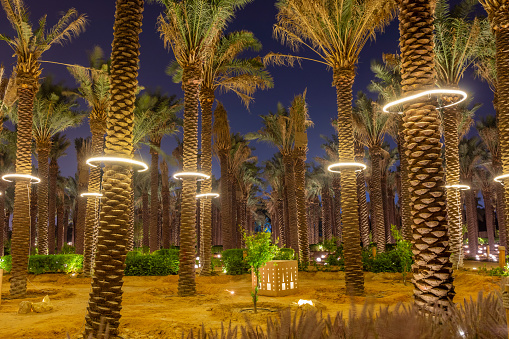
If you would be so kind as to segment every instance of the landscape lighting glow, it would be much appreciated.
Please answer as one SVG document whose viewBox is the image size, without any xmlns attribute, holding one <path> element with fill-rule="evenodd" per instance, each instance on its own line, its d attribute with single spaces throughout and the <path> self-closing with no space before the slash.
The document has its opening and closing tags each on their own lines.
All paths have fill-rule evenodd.
<svg viewBox="0 0 509 339">
<path fill-rule="evenodd" d="M 217 193 L 201 193 L 203 194 L 199 194 L 195 196 L 197 198 L 195 199 L 206 198 L 215 198 L 219 197 L 219 194 Z"/>
<path fill-rule="evenodd" d="M 462 97 L 461 99 L 448 105 L 438 107 L 435 109 L 439 109 L 453 106 L 458 104 L 464 101 L 467 97 L 467 93 L 463 91 L 459 90 L 449 89 L 433 89 L 417 93 L 417 94 L 402 98 L 394 101 L 387 104 L 383 107 L 383 112 L 388 113 L 397 113 L 402 114 L 402 112 L 393 112 L 389 111 L 389 108 L 394 106 L 414 100 L 424 96 L 429 96 L 437 94 L 452 94 L 461 95 Z"/>
<path fill-rule="evenodd" d="M 99 198 L 103 196 L 103 194 L 94 192 L 85 192 L 87 193 L 82 193 L 81 192 L 80 197 L 95 197 Z"/>
<path fill-rule="evenodd" d="M 359 168 L 355 171 L 361 171 L 366 169 L 367 167 L 365 164 L 356 162 L 343 162 L 341 163 L 337 163 L 329 165 L 327 169 L 330 172 L 336 173 L 340 173 L 341 171 L 334 168 L 342 168 L 340 167 L 347 168 Z"/>
<path fill-rule="evenodd" d="M 299 299 L 298 304 L 298 306 L 301 306 L 307 304 L 313 306 L 314 306 L 313 302 L 311 300 L 307 300 Z"/>
<path fill-rule="evenodd" d="M 100 165 L 96 165 L 92 163 L 121 163 L 133 165 L 142 168 L 137 171 L 139 172 L 143 172 L 149 169 L 148 165 L 143 162 L 128 158 L 116 157 L 109 157 L 103 156 L 105 157 L 93 157 L 86 160 L 87 165 L 88 165 L 92 167 L 97 167 Z"/>
<path fill-rule="evenodd" d="M 469 185 L 455 184 L 453 185 L 446 185 L 443 187 L 448 188 L 453 188 L 461 190 L 470 190 L 471 187 Z"/>
<path fill-rule="evenodd" d="M 193 177 L 197 178 L 197 180 L 209 179 L 211 177 L 208 175 L 203 173 L 195 172 L 178 172 L 173 175 L 173 178 L 178 180 L 182 180 L 184 177 L 188 177 L 193 178 Z"/>
<path fill-rule="evenodd" d="M 6 181 L 7 182 L 13 182 L 13 180 L 7 180 L 10 179 L 30 179 L 30 183 L 34 184 L 42 182 L 40 181 L 42 180 L 37 177 L 31 175 L 25 174 L 19 174 L 13 173 L 15 174 L 6 174 L 2 176 L 2 180 Z"/>
<path fill-rule="evenodd" d="M 503 180 L 509 178 L 509 174 L 505 174 L 498 176 L 494 178 L 494 181 L 503 184 Z"/>
</svg>

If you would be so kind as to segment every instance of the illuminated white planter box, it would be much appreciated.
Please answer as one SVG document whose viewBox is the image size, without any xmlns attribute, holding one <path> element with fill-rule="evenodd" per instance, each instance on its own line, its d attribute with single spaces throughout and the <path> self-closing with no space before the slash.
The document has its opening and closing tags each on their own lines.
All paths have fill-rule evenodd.
<svg viewBox="0 0 509 339">
<path fill-rule="evenodd" d="M 260 288 L 257 294 L 264 296 L 284 296 L 292 294 L 296 292 L 298 288 L 298 264 L 297 260 L 274 260 L 268 262 L 265 266 L 260 269 Z M 254 291 L 256 284 L 256 277 L 253 271 L 252 273 L 252 287 Z"/>
</svg>

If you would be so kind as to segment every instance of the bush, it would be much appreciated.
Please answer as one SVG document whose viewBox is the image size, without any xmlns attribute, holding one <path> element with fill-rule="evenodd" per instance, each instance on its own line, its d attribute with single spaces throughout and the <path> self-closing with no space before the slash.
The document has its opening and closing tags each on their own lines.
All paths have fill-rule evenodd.
<svg viewBox="0 0 509 339">
<path fill-rule="evenodd" d="M 294 260 L 295 258 L 295 254 L 293 249 L 289 248 L 281 248 L 277 254 L 275 256 L 273 260 Z"/>
<path fill-rule="evenodd" d="M 212 246 L 211 252 L 214 254 L 218 254 L 222 252 L 223 250 L 223 246 L 221 245 L 214 245 L 216 246 Z"/>
<path fill-rule="evenodd" d="M 126 258 L 126 265 L 124 274 L 127 276 L 157 276 L 174 275 L 178 274 L 179 264 L 179 251 L 175 249 L 163 249 L 154 252 L 153 254 L 144 254 L 135 251 L 129 252 Z"/>
<path fill-rule="evenodd" d="M 63 246 L 60 254 L 75 254 L 75 246 L 71 246 L 67 244 L 64 244 Z"/>
<path fill-rule="evenodd" d="M 222 251 L 222 256 L 223 268 L 226 274 L 233 275 L 238 275 L 242 274 L 249 273 L 250 267 L 245 261 L 243 256 L 244 250 L 242 249 L 230 249 Z"/>
<path fill-rule="evenodd" d="M 74 273 L 82 270 L 83 262 L 83 256 L 76 254 L 58 254 L 56 255 L 33 255 L 29 256 L 28 271 L 30 273 L 36 274 L 49 273 L 57 273 L 61 272 L 70 273 Z M 9 256 L 5 256 L 0 259 L 0 268 L 4 269 L 6 272 L 10 272 L 12 267 L 12 259 L 10 255 Z"/>
</svg>

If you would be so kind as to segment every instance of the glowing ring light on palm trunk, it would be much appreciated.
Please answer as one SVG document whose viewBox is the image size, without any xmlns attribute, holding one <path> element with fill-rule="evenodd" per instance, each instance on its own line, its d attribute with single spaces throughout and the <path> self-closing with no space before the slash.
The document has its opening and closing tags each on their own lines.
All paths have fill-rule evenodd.
<svg viewBox="0 0 509 339">
<path fill-rule="evenodd" d="M 443 187 L 447 188 L 451 188 L 461 190 L 469 190 L 472 188 L 469 185 L 455 184 L 451 185 L 446 185 Z"/>
<path fill-rule="evenodd" d="M 173 175 L 173 178 L 178 180 L 182 180 L 185 178 L 196 178 L 197 181 L 208 179 L 210 178 L 210 175 L 198 172 L 178 172 Z"/>
<path fill-rule="evenodd" d="M 359 172 L 366 169 L 367 167 L 365 164 L 356 162 L 339 162 L 341 163 L 337 163 L 329 165 L 327 169 L 330 172 L 337 173 L 341 173 L 340 168 L 349 169 L 356 169 L 355 172 Z M 335 169 L 338 168 L 340 169 Z"/>
<path fill-rule="evenodd" d="M 464 101 L 467 97 L 467 93 L 463 91 L 459 90 L 449 89 L 431 89 L 433 90 L 428 90 L 420 92 L 416 94 L 396 100 L 387 104 L 383 108 L 383 112 L 388 113 L 397 113 L 401 114 L 404 113 L 400 111 L 398 112 L 389 111 L 389 108 L 398 105 L 409 102 L 422 97 L 435 95 L 436 96 L 442 94 L 459 95 L 463 97 L 459 100 L 454 102 L 448 105 L 438 107 L 435 109 L 439 109 L 453 106 L 458 104 Z"/>
<path fill-rule="evenodd" d="M 87 165 L 91 166 L 92 167 L 98 167 L 100 162 L 101 163 L 119 163 L 133 165 L 133 167 L 135 167 L 142 168 L 138 170 L 138 172 L 142 172 L 146 171 L 150 167 L 143 162 L 128 158 L 103 156 L 105 157 L 93 157 L 86 160 Z M 99 164 L 94 164 L 94 163 L 98 163 Z"/>
<path fill-rule="evenodd" d="M 82 193 L 81 192 L 80 197 L 92 197 L 99 198 L 103 197 L 103 194 L 95 192 L 84 192 L 86 193 Z"/>
<path fill-rule="evenodd" d="M 503 181 L 507 179 L 508 177 L 509 179 L 509 174 L 504 174 L 499 176 L 498 176 L 494 178 L 494 181 L 499 183 L 504 184 Z"/>
<path fill-rule="evenodd" d="M 194 197 L 196 197 L 196 199 L 205 198 L 215 198 L 219 197 L 219 195 L 218 193 L 214 193 L 210 192 L 212 193 L 206 193 L 198 194 Z"/>
<path fill-rule="evenodd" d="M 41 179 L 37 177 L 31 175 L 25 174 L 18 174 L 14 173 L 12 174 L 6 174 L 2 176 L 2 180 L 6 181 L 7 182 L 13 182 L 15 178 L 16 179 L 30 179 L 30 183 L 35 184 L 42 182 L 41 181 Z M 12 180 L 7 180 L 9 179 L 14 179 Z"/>
</svg>

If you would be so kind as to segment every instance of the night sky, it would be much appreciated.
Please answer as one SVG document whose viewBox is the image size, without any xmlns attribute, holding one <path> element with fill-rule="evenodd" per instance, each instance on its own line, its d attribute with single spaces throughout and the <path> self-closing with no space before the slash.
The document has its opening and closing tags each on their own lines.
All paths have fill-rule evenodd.
<svg viewBox="0 0 509 339">
<path fill-rule="evenodd" d="M 296 94 L 301 94 L 307 87 L 307 99 L 310 117 L 315 125 L 308 133 L 309 147 L 308 160 L 323 153 L 320 147 L 322 143 L 321 135 L 331 135 L 334 131 L 330 123 L 337 115 L 335 90 L 331 85 L 333 73 L 321 64 L 311 62 L 304 62 L 301 67 L 268 67 L 274 79 L 274 89 L 255 92 L 255 100 L 248 111 L 234 94 L 225 94 L 217 93 L 216 99 L 223 102 L 228 114 L 232 132 L 246 133 L 256 131 L 261 128 L 261 115 L 276 111 L 278 101 L 288 107 Z M 64 46 L 56 45 L 42 55 L 43 60 L 88 66 L 87 52 L 97 45 L 101 47 L 107 56 L 111 51 L 115 5 L 114 0 L 71 0 L 63 1 L 49 0 L 45 1 L 25 0 L 30 10 L 31 20 L 35 25 L 43 14 L 48 14 L 48 25 L 53 25 L 64 11 L 72 7 L 76 8 L 78 12 L 87 14 L 89 22 L 84 33 Z M 163 93 L 174 94 L 183 98 L 183 93 L 179 84 L 174 84 L 164 71 L 166 67 L 173 59 L 171 52 L 164 48 L 162 40 L 156 30 L 156 19 L 163 9 L 160 5 L 152 3 L 145 5 L 143 24 L 143 32 L 140 37 L 141 49 L 139 79 L 140 85 L 152 90 L 160 87 Z M 275 22 L 276 9 L 272 0 L 256 0 L 237 13 L 235 20 L 229 25 L 229 30 L 250 30 L 263 44 L 263 50 L 253 55 L 264 55 L 269 52 L 291 53 L 290 49 L 282 45 L 272 37 L 272 27 Z M 368 42 L 361 53 L 353 90 L 354 96 L 359 90 L 367 91 L 366 87 L 374 77 L 369 67 L 372 59 L 381 60 L 383 53 L 398 53 L 398 23 L 397 18 L 383 32 L 377 35 L 376 41 Z M 483 107 L 477 112 L 476 120 L 480 115 L 494 114 L 492 103 L 493 96 L 487 85 L 478 79 L 474 79 L 470 70 L 460 85 L 463 90 L 474 94 L 474 102 L 483 102 Z M 64 66 L 42 63 L 43 76 L 53 75 L 55 80 L 64 82 L 68 86 L 76 86 Z M 76 170 L 76 155 L 73 144 L 69 148 L 66 156 L 60 159 L 61 175 L 73 177 Z M 12 51 L 5 42 L 0 42 L 0 61 L 6 68 L 9 74 L 15 63 Z M 260 162 L 269 158 L 276 152 L 275 148 L 253 141 L 252 145 L 256 148 L 254 155 L 258 156 Z M 87 122 L 78 128 L 63 132 L 70 138 L 91 136 Z M 0 16 L 0 31 L 11 37 L 14 33 L 2 10 Z M 169 153 L 176 146 L 173 136 L 163 138 L 162 149 Z M 149 162 L 149 155 L 146 149 L 142 149 L 139 155 L 144 161 Z M 215 160 L 212 171 L 219 177 L 219 166 Z M 302 49 L 298 55 L 314 57 L 309 51 Z M 484 15 L 482 8 L 478 5 L 479 14 Z"/>
</svg>

